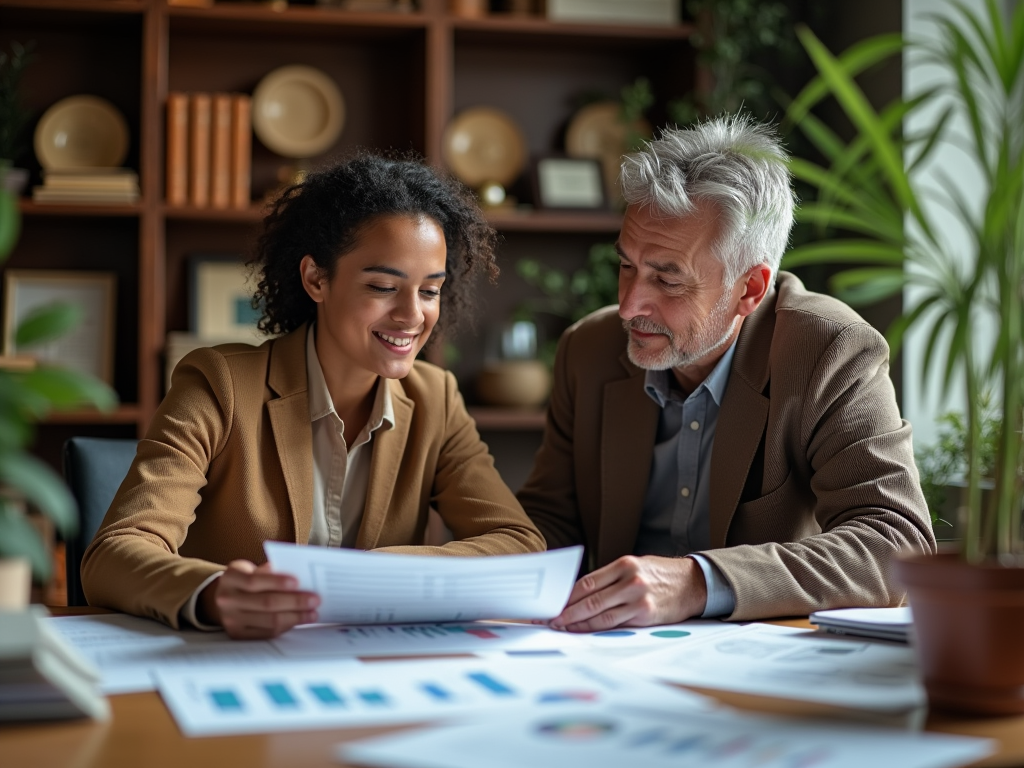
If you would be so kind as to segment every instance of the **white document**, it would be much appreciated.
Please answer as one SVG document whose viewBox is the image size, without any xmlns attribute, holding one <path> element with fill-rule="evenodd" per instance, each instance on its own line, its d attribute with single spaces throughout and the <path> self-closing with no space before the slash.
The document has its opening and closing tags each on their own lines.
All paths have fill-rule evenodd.
<svg viewBox="0 0 1024 768">
<path fill-rule="evenodd" d="M 537 711 L 554 711 L 567 706 L 594 705 L 609 701 L 660 708 L 677 716 L 715 706 L 710 699 L 648 681 L 614 669 L 597 669 L 585 664 L 554 660 L 502 661 L 452 659 L 444 660 L 354 664 L 302 661 L 240 669 L 168 674 L 165 670 L 157 670 L 159 691 L 185 736 L 203 736 L 428 721 L 529 705 Z"/>
<path fill-rule="evenodd" d="M 101 675 L 100 690 L 109 694 L 156 690 L 152 672 L 159 667 L 190 669 L 213 666 L 220 668 L 233 665 L 247 666 L 257 662 L 280 661 L 282 657 L 268 641 L 231 641 L 224 632 L 176 631 L 153 620 L 120 614 L 98 615 L 46 618 L 49 626 L 96 666 Z"/>
<path fill-rule="evenodd" d="M 271 642 L 284 656 L 300 658 L 355 656 L 386 656 L 424 654 L 501 652 L 510 655 L 538 655 L 549 652 L 557 656 L 562 649 L 579 649 L 584 647 L 584 636 L 555 631 L 545 626 L 499 622 L 448 623 L 388 624 L 384 625 L 309 625 L 295 628 Z"/>
<path fill-rule="evenodd" d="M 914 651 L 906 645 L 825 635 L 797 628 L 763 624 L 750 624 L 687 646 L 652 652 L 623 661 L 619 666 L 646 676 L 689 685 L 829 704 L 842 707 L 887 713 L 903 712 L 925 705 L 926 697 L 920 682 Z"/>
<path fill-rule="evenodd" d="M 691 712 L 682 717 L 675 713 L 633 710 L 607 705 L 589 708 L 567 708 L 555 713 L 535 709 L 489 714 L 466 723 L 388 735 L 338 746 L 337 757 L 350 764 L 396 768 L 518 768 L 567 768 L 574 765 L 590 768 L 705 768 L 709 766 L 735 768 L 950 768 L 980 759 L 995 751 L 991 740 L 933 734 L 923 734 L 744 715 L 723 708 L 712 712 Z"/>
<path fill-rule="evenodd" d="M 913 626 L 913 620 L 910 607 L 896 607 L 894 608 L 853 608 L 818 611 L 810 615 L 810 622 L 825 631 L 837 634 L 845 634 L 906 642 L 911 638 Z"/>
<path fill-rule="evenodd" d="M 579 546 L 532 554 L 477 557 L 436 557 L 394 554 L 272 542 L 263 545 L 274 571 L 295 575 L 302 589 L 320 594 L 319 618 L 323 622 L 364 624 L 472 621 L 479 619 L 546 619 L 559 615 L 574 585 L 583 551 Z"/>
</svg>

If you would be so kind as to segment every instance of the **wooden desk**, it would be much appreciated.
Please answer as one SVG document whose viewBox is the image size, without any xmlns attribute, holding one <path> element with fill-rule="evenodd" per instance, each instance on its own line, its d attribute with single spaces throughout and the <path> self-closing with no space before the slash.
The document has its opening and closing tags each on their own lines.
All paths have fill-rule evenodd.
<svg viewBox="0 0 1024 768">
<path fill-rule="evenodd" d="M 183 737 L 156 692 L 111 696 L 112 718 L 107 724 L 88 721 L 0 727 L 0 764 L 5 768 L 208 768 L 285 768 L 338 767 L 332 756 L 338 743 L 401 729 L 393 727 L 320 730 L 259 735 L 187 739 Z M 993 738 L 999 740 L 1000 752 L 979 766 L 1019 766 L 1024 764 L 1024 717 L 976 720 L 934 715 L 928 718 L 926 730 Z M 777 712 L 788 711 L 785 702 L 737 695 L 718 695 L 723 701 L 746 708 Z M 774 622 L 795 626 L 809 626 L 806 620 Z M 101 612 L 64 609 L 61 613 Z"/>
</svg>

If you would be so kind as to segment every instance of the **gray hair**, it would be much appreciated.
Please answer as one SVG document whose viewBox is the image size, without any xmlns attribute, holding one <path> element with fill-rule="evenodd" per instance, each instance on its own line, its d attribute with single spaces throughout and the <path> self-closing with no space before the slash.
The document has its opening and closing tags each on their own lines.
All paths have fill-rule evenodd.
<svg viewBox="0 0 1024 768">
<path fill-rule="evenodd" d="M 774 277 L 788 244 L 796 200 L 792 188 L 787 154 L 771 126 L 759 123 L 746 116 L 727 115 L 708 119 L 686 129 L 668 128 L 638 152 L 625 156 L 621 168 L 621 180 L 624 197 L 628 204 L 646 205 L 663 214 L 681 217 L 694 213 L 696 201 L 710 202 L 721 210 L 725 220 L 722 234 L 714 247 L 715 255 L 725 266 L 725 283 L 730 286 L 746 271 L 763 262 L 769 264 Z"/>
</svg>

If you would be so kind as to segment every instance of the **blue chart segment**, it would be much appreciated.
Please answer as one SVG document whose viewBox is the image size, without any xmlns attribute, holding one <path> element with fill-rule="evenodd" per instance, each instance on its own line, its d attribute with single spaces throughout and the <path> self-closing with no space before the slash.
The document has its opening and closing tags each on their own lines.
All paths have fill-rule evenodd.
<svg viewBox="0 0 1024 768">
<path fill-rule="evenodd" d="M 384 693 L 378 690 L 361 690 L 357 694 L 362 701 L 369 705 L 377 707 L 385 707 L 390 706 L 390 701 Z"/>
<path fill-rule="evenodd" d="M 434 700 L 447 702 L 452 701 L 454 697 L 452 693 L 446 689 L 435 683 L 423 683 L 420 687 L 424 692 Z"/>
<path fill-rule="evenodd" d="M 297 707 L 299 703 L 292 695 L 286 686 L 281 683 L 266 683 L 262 686 L 274 705 L 281 707 Z"/>
<path fill-rule="evenodd" d="M 309 689 L 310 693 L 322 704 L 334 707 L 341 706 L 345 706 L 345 700 L 335 691 L 333 687 L 327 684 L 310 684 Z"/>
<path fill-rule="evenodd" d="M 476 683 L 489 692 L 497 696 L 515 696 L 517 692 L 486 673 L 480 672 L 467 674 L 468 679 Z"/>
<path fill-rule="evenodd" d="M 209 694 L 216 708 L 223 711 L 241 711 L 243 708 L 242 704 L 236 693 L 232 690 L 212 690 Z"/>
</svg>

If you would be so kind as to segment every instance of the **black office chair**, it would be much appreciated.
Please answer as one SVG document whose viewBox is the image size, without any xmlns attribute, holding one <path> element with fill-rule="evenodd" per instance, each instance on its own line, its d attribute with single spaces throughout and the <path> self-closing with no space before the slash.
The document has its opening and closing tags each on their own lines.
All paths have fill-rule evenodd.
<svg viewBox="0 0 1024 768">
<path fill-rule="evenodd" d="M 74 437 L 66 441 L 63 448 L 63 466 L 64 476 L 79 507 L 80 525 L 77 535 L 66 543 L 66 565 L 68 600 L 68 606 L 88 606 L 81 584 L 80 568 L 83 555 L 96 533 L 121 483 L 127 474 L 136 453 L 137 441 L 133 439 Z"/>
</svg>

